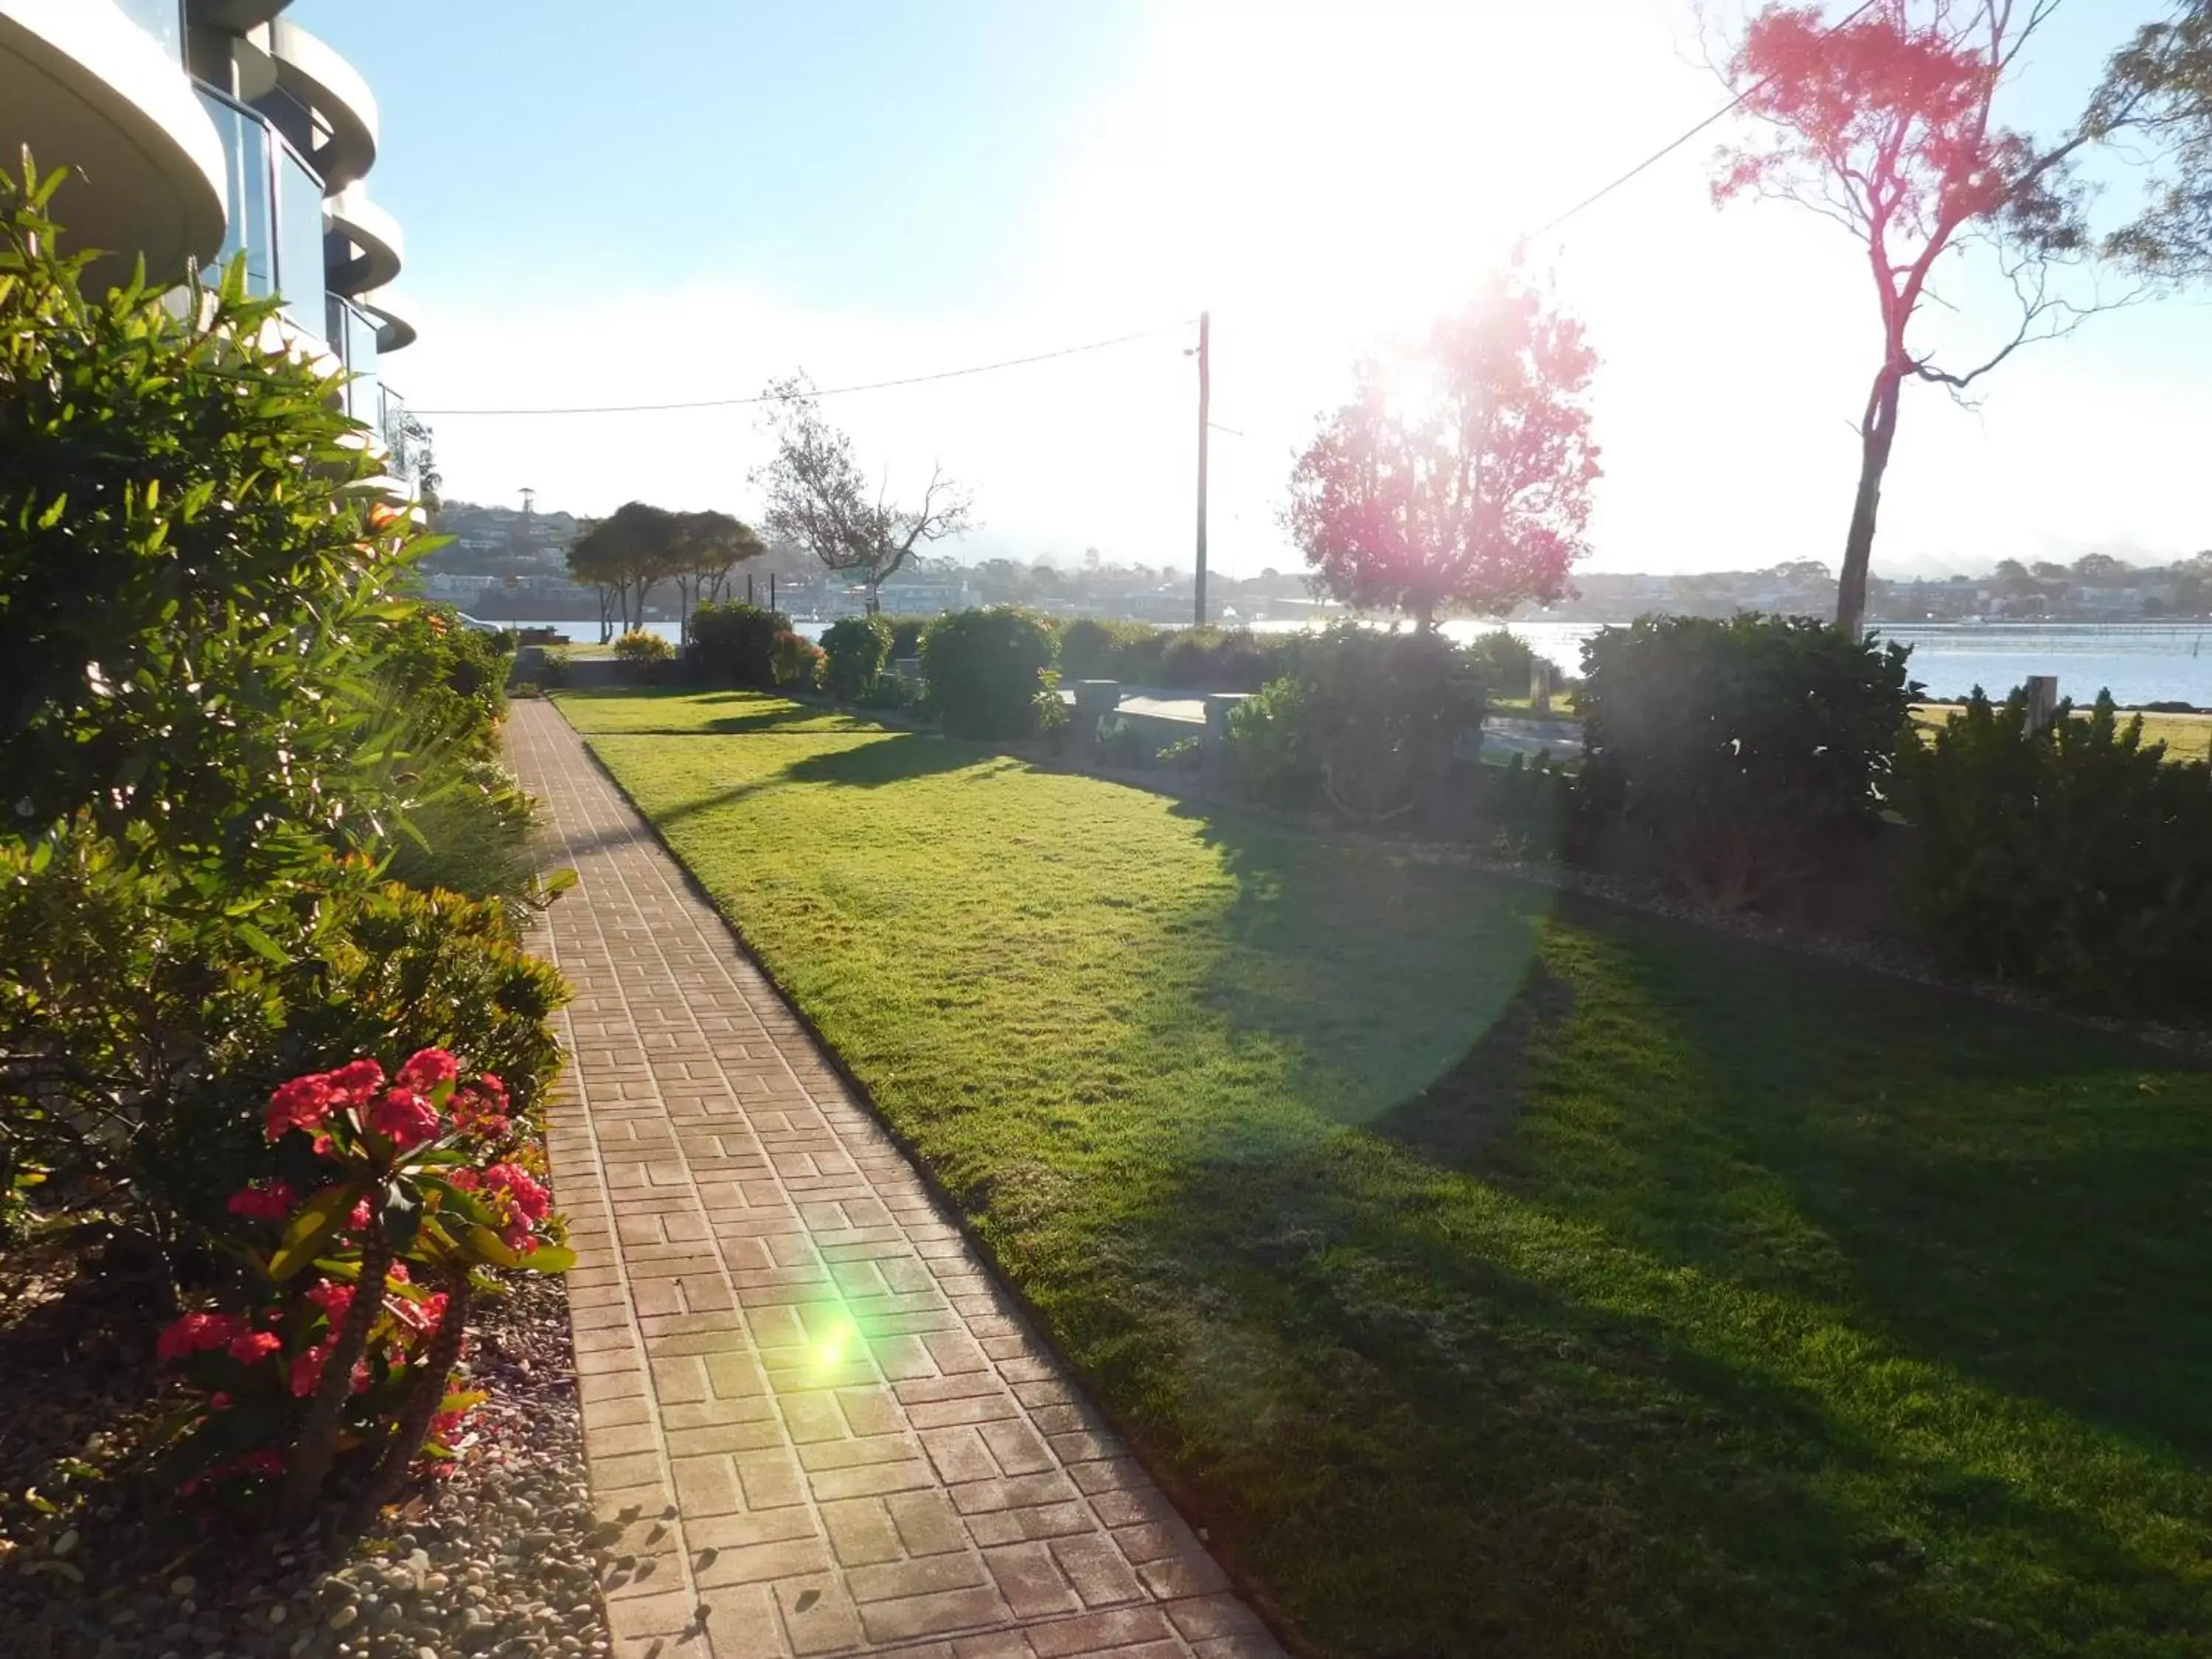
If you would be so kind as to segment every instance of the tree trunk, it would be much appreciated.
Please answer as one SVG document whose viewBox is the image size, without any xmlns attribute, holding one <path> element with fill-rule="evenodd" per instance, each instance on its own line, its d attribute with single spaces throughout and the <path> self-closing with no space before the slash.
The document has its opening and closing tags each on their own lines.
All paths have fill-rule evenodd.
<svg viewBox="0 0 2212 1659">
<path fill-rule="evenodd" d="M 1880 370 L 1871 388 L 1862 429 L 1862 464 L 1838 582 L 1836 627 L 1856 639 L 1860 633 L 1865 608 L 1867 582 L 1876 526 L 1881 489 L 1893 444 L 1900 390 L 1907 367 L 1893 359 Z"/>
<path fill-rule="evenodd" d="M 392 1253 L 376 1209 L 380 1207 L 381 1193 L 371 1193 L 372 1218 L 363 1243 L 359 1277 L 345 1317 L 337 1330 L 287 1474 L 280 1507 L 285 1519 L 296 1525 L 310 1515 L 335 1456 L 343 1404 L 351 1387 L 352 1372 L 365 1347 L 367 1337 L 382 1304 Z"/>
</svg>

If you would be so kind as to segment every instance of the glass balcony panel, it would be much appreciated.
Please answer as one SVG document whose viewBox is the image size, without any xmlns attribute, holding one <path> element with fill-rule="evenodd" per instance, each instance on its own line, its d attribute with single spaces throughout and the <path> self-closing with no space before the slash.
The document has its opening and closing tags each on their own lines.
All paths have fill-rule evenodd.
<svg viewBox="0 0 2212 1659">
<path fill-rule="evenodd" d="M 283 140 L 276 140 L 278 192 L 276 225 L 278 237 L 277 291 L 284 296 L 284 312 L 297 327 L 317 338 L 328 339 L 324 313 L 325 278 L 321 180 Z"/>
<path fill-rule="evenodd" d="M 184 39 L 180 0 L 114 0 L 123 15 L 159 42 L 167 57 L 182 64 Z"/>
<path fill-rule="evenodd" d="M 331 345 L 344 362 L 350 377 L 344 393 L 346 413 L 381 435 L 384 417 L 375 321 L 341 296 L 329 295 L 326 311 Z"/>
<path fill-rule="evenodd" d="M 276 218 L 271 197 L 270 136 L 259 118 L 204 87 L 199 89 L 201 100 L 221 138 L 225 156 L 228 222 L 224 241 L 217 257 L 216 271 L 227 270 L 232 259 L 242 252 L 246 259 L 246 287 L 252 295 L 266 295 L 276 291 Z"/>
</svg>

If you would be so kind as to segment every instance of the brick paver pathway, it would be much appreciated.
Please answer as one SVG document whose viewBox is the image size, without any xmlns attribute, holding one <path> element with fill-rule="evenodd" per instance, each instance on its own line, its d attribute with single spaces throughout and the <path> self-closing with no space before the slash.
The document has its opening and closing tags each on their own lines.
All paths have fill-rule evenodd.
<svg viewBox="0 0 2212 1659">
<path fill-rule="evenodd" d="M 910 1659 L 1278 1659 L 1280 1653 L 1193 1534 L 1097 1419 L 888 1139 L 550 703 L 516 703 L 508 744 L 524 784 L 548 804 L 556 837 L 581 879 L 549 913 L 552 951 L 578 992 L 565 1022 L 573 1062 L 550 1123 L 551 1168 L 580 1259 L 568 1283 L 592 1486 L 602 1517 L 627 1522 L 606 1595 L 619 1652 L 666 1659 L 749 1659 L 860 1652 Z"/>
</svg>

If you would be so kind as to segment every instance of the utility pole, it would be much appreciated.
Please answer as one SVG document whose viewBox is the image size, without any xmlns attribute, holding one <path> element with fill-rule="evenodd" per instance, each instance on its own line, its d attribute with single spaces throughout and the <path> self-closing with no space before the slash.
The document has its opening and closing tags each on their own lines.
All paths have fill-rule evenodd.
<svg viewBox="0 0 2212 1659">
<path fill-rule="evenodd" d="M 1196 349 L 1199 379 L 1198 446 L 1194 587 L 1194 625 L 1204 627 L 1207 619 L 1206 596 L 1208 441 L 1210 425 L 1210 312 L 1202 310 L 1199 321 L 1199 342 Z"/>
</svg>

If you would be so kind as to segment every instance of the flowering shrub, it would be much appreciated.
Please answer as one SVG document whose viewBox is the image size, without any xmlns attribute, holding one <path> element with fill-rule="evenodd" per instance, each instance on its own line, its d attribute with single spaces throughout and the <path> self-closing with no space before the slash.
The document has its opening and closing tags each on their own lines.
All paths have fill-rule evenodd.
<svg viewBox="0 0 2212 1659">
<path fill-rule="evenodd" d="M 772 672 L 777 686 L 807 692 L 816 690 L 823 672 L 825 656 L 821 647 L 804 636 L 787 629 L 775 635 L 771 653 Z"/>
<path fill-rule="evenodd" d="M 270 1093 L 263 1121 L 267 1141 L 295 1152 L 303 1139 L 322 1182 L 306 1194 L 284 1178 L 253 1182 L 231 1194 L 225 1209 L 240 1224 L 233 1241 L 259 1268 L 252 1305 L 242 1311 L 189 1312 L 161 1334 L 156 1352 L 203 1407 L 181 1455 L 194 1468 L 186 1491 L 217 1482 L 251 1498 L 281 1480 L 285 1508 L 296 1516 L 313 1506 L 340 1452 L 353 1452 L 366 1472 L 361 1502 L 369 1507 L 392 1496 L 420 1452 L 446 1458 L 477 1395 L 451 1387 L 471 1298 L 494 1269 L 563 1272 L 574 1260 L 561 1242 L 564 1231 L 518 1136 L 503 1081 L 491 1073 L 467 1075 L 447 1049 L 420 1049 L 390 1073 L 373 1057 L 289 1079 Z"/>
</svg>

